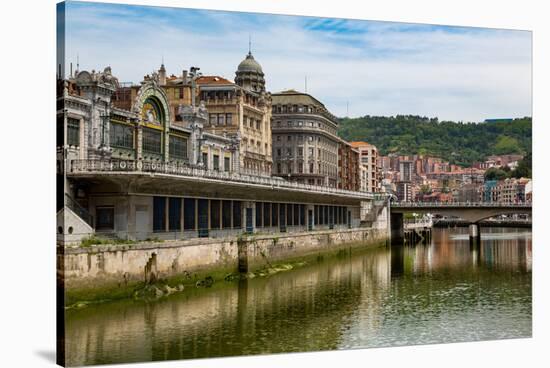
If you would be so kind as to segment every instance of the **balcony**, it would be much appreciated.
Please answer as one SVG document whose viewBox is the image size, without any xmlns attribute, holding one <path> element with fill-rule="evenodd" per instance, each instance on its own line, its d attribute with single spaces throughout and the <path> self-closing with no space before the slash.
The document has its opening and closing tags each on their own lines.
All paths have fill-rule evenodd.
<svg viewBox="0 0 550 368">
<path fill-rule="evenodd" d="M 86 159 L 84 160 L 72 160 L 70 164 L 69 176 L 113 174 L 127 173 L 140 174 L 161 174 L 191 178 L 211 179 L 217 181 L 252 184 L 267 186 L 271 189 L 288 189 L 308 192 L 323 193 L 335 195 L 354 197 L 364 200 L 368 200 L 378 198 L 379 194 L 345 190 L 322 186 L 303 184 L 292 181 L 287 181 L 281 178 L 250 173 L 243 173 L 219 171 L 205 169 L 181 162 L 159 162 L 128 160 L 96 160 Z"/>
</svg>

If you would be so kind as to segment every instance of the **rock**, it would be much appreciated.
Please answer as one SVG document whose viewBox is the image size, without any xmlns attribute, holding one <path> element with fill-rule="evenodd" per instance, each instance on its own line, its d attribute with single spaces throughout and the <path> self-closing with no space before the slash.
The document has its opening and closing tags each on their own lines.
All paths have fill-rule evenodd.
<svg viewBox="0 0 550 368">
<path fill-rule="evenodd" d="M 184 286 L 183 284 L 179 284 L 178 286 L 177 284 L 177 290 L 181 292 L 184 290 Z"/>
<path fill-rule="evenodd" d="M 163 291 L 158 288 L 159 287 L 153 286 L 152 285 L 151 290 L 154 293 L 155 297 L 159 298 L 163 296 L 164 295 Z"/>
<path fill-rule="evenodd" d="M 173 288 L 168 285 L 164 285 L 162 289 L 162 291 L 168 295 L 172 294 L 173 293 L 179 291 L 175 288 Z"/>
<path fill-rule="evenodd" d="M 204 281 L 205 283 L 205 287 L 211 287 L 213 285 L 214 281 L 214 280 L 211 276 L 207 276 Z"/>
</svg>

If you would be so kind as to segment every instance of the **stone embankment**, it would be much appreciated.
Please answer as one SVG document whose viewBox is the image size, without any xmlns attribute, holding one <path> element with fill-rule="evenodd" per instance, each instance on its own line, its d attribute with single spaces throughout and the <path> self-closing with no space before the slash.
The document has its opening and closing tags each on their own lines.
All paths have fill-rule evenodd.
<svg viewBox="0 0 550 368">
<path fill-rule="evenodd" d="M 282 263 L 297 262 L 306 258 L 335 254 L 345 249 L 364 248 L 384 243 L 387 238 L 387 231 L 365 228 L 356 229 L 317 231 L 284 235 L 268 235 L 256 234 L 234 238 L 216 239 L 198 239 L 119 245 L 101 245 L 89 247 L 58 247 L 58 280 L 65 293 L 67 304 L 83 301 L 131 297 L 149 285 L 162 284 L 155 289 L 148 287 L 149 294 L 167 294 L 183 290 L 184 285 L 204 286 L 208 283 L 233 277 L 237 274 L 244 275 L 251 275 L 256 271 L 264 269 L 278 270 L 277 265 Z"/>
</svg>

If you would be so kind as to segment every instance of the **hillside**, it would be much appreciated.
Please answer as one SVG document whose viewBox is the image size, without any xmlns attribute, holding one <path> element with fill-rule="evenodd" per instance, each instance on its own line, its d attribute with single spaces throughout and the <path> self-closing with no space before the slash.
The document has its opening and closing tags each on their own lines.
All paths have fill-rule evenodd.
<svg viewBox="0 0 550 368">
<path fill-rule="evenodd" d="M 497 154 L 518 153 L 527 154 L 532 152 L 532 119 L 528 117 L 516 119 L 510 122 L 502 121 L 486 123 L 467 123 L 447 121 L 440 121 L 436 118 L 430 118 L 408 115 L 386 116 L 366 116 L 352 119 L 348 118 L 340 119 L 339 135 L 349 141 L 365 141 L 376 145 L 383 156 L 389 153 L 406 154 L 426 154 L 440 157 L 453 163 L 465 166 L 470 165 L 475 161 L 481 161 L 490 155 Z"/>
</svg>

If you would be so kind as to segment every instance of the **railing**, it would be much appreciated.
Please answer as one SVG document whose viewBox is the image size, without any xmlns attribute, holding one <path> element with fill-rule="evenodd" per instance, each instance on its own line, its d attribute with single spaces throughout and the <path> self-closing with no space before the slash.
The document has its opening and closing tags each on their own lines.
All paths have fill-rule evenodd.
<svg viewBox="0 0 550 368">
<path fill-rule="evenodd" d="M 425 228 L 432 227 L 433 225 L 433 220 L 430 218 L 418 218 L 420 219 L 409 220 L 405 220 L 403 224 L 405 229 L 410 229 Z"/>
<path fill-rule="evenodd" d="M 91 214 L 84 208 L 79 204 L 70 196 L 67 194 L 65 194 L 65 205 L 86 222 L 89 226 L 93 227 L 93 218 Z"/>
<path fill-rule="evenodd" d="M 398 208 L 408 208 L 412 207 L 423 208 L 434 208 L 475 207 L 487 208 L 496 207 L 528 208 L 531 208 L 532 206 L 531 202 L 508 203 L 506 202 L 395 202 L 391 203 L 391 207 Z"/>
<path fill-rule="evenodd" d="M 330 187 L 305 184 L 273 177 L 212 170 L 202 168 L 183 163 L 142 161 L 130 160 L 95 160 L 88 159 L 84 160 L 71 160 L 70 173 L 74 174 L 79 173 L 88 173 L 107 172 L 114 173 L 121 172 L 144 173 L 153 173 L 191 177 L 203 178 L 226 181 L 255 184 L 270 186 L 274 188 L 294 189 L 312 192 L 361 197 L 366 200 L 369 199 L 383 199 L 385 195 L 366 192 L 353 191 L 338 189 Z"/>
</svg>

